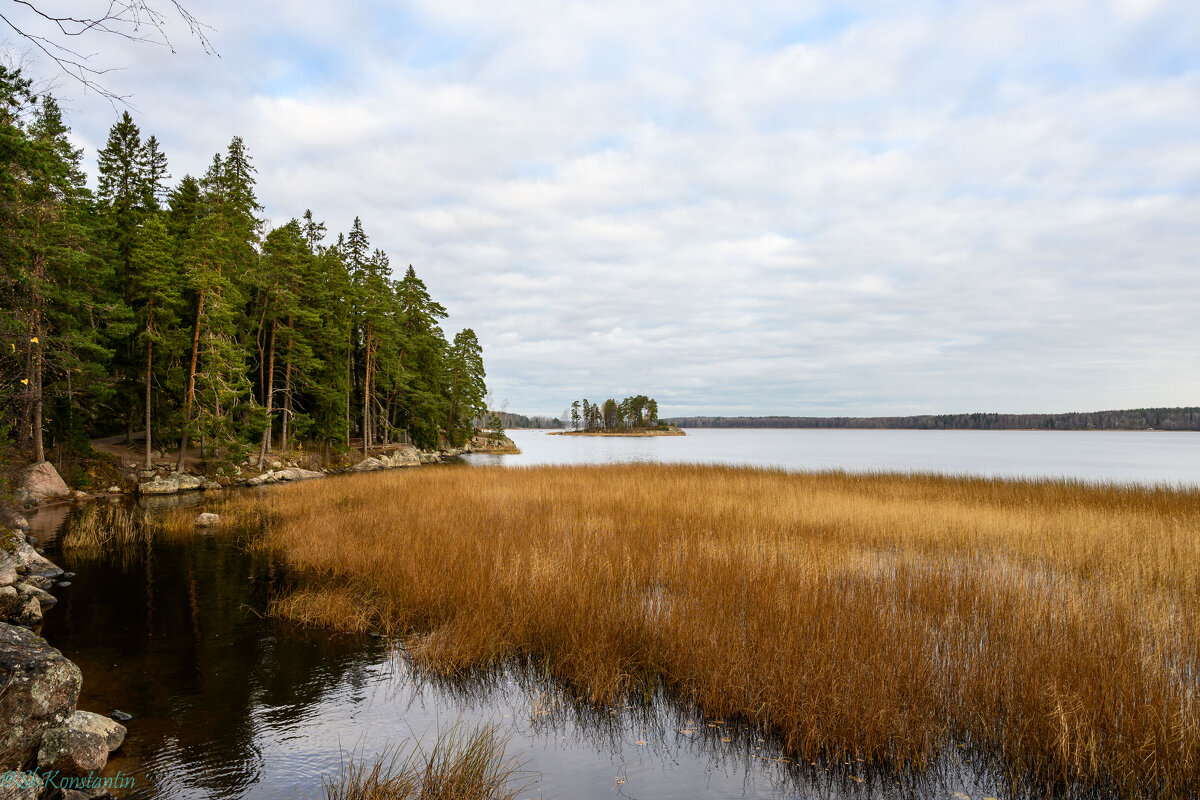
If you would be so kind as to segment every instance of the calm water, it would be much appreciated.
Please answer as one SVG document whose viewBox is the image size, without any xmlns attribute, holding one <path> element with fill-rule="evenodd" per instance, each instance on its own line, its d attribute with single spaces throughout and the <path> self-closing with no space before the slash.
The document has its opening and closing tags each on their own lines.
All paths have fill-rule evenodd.
<svg viewBox="0 0 1200 800">
<path fill-rule="evenodd" d="M 772 743 L 734 725 L 712 726 L 689 710 L 661 701 L 645 706 L 587 710 L 565 701 L 554 687 L 505 673 L 459 683 L 425 681 L 376 639 L 326 634 L 266 620 L 267 599 L 287 585 L 285 573 L 236 534 L 208 535 L 94 556 L 58 551 L 54 536 L 70 523 L 65 505 L 43 511 L 30 521 L 58 564 L 78 574 L 46 618 L 43 635 L 83 668 L 82 708 L 106 713 L 115 708 L 134 714 L 125 746 L 106 770 L 134 776 L 136 787 L 120 796 L 134 798 L 318 798 L 323 778 L 334 777 L 350 752 L 377 755 L 388 743 L 431 736 L 455 722 L 494 722 L 509 739 L 508 752 L 522 758 L 529 787 L 522 798 L 903 798 L 1003 795 L 1004 787 L 955 753 L 919 778 L 872 775 L 857 765 L 796 765 L 780 763 Z M 698 430 L 685 437 L 618 439 L 549 436 L 535 431 L 513 431 L 522 455 L 468 458 L 470 464 L 529 464 L 659 460 L 770 465 L 789 469 L 918 470 L 998 475 L 1059 476 L 1090 480 L 1200 485 L 1200 434 L 1138 433 Z M 203 504 L 204 497 L 192 495 L 165 502 Z"/>
<path fill-rule="evenodd" d="M 995 476 L 1068 478 L 1091 481 L 1200 485 L 1200 432 L 826 430 L 688 429 L 685 437 L 585 437 L 549 435 L 542 431 L 508 431 L 523 453 L 512 456 L 468 455 L 469 463 L 521 465 L 564 463 L 657 462 L 717 463 L 777 467 L 792 470 L 913 471 Z"/>
</svg>

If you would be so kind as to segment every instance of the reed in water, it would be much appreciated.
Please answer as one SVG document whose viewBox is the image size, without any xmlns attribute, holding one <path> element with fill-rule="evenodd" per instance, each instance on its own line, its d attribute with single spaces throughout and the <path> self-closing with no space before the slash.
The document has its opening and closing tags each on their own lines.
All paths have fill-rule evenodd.
<svg viewBox="0 0 1200 800">
<path fill-rule="evenodd" d="M 600 704 L 662 690 L 716 718 L 741 719 L 775 735 L 792 756 L 921 768 L 950 745 L 992 755 L 1014 785 L 1046 781 L 1114 790 L 1124 796 L 1195 794 L 1200 784 L 1200 493 L 1188 490 L 898 475 L 802 474 L 717 466 L 625 465 L 502 469 L 435 468 L 313 482 L 231 502 L 260 505 L 268 543 L 304 579 L 296 594 L 277 600 L 273 611 L 296 620 L 359 630 L 375 626 L 403 639 L 410 654 L 429 669 L 452 673 L 520 661 L 560 680 L 584 700 Z"/>
</svg>

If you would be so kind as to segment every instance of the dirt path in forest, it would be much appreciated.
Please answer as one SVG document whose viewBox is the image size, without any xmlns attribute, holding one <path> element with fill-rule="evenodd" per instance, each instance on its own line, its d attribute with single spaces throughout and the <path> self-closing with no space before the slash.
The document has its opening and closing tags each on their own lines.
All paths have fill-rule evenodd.
<svg viewBox="0 0 1200 800">
<path fill-rule="evenodd" d="M 124 433 L 113 436 L 92 440 L 91 445 L 94 450 L 115 456 L 121 460 L 123 464 L 135 464 L 140 465 L 144 463 L 144 438 L 135 434 L 132 443 L 126 445 Z M 185 460 L 185 467 L 190 468 L 199 468 L 201 460 L 198 448 L 189 448 Z M 157 466 L 175 466 L 178 455 L 178 450 L 166 452 L 162 458 L 154 459 L 153 463 Z"/>
</svg>

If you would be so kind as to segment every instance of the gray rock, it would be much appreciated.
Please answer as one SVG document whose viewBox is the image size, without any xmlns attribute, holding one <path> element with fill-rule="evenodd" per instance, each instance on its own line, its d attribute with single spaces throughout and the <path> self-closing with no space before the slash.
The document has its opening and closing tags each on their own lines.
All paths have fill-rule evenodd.
<svg viewBox="0 0 1200 800">
<path fill-rule="evenodd" d="M 21 574 L 21 566 L 25 567 L 27 573 L 52 577 L 60 576 L 63 571 L 39 553 L 30 545 L 26 541 L 11 541 L 11 549 L 6 553 L 0 553 L 0 559 L 7 558 L 18 565 L 17 573 Z"/>
<path fill-rule="evenodd" d="M 198 515 L 195 519 L 194 523 L 196 527 L 212 527 L 220 524 L 221 520 L 218 514 L 206 512 Z"/>
<path fill-rule="evenodd" d="M 106 492 L 112 494 L 116 494 L 121 492 L 121 488 L 116 485 L 110 485 L 106 490 Z"/>
<path fill-rule="evenodd" d="M 39 768 L 46 770 L 57 770 L 67 776 L 81 776 L 101 770 L 107 762 L 109 751 L 105 737 L 98 733 L 73 729 L 64 725 L 48 729 L 44 733 L 38 750 L 37 759 Z"/>
<path fill-rule="evenodd" d="M 109 715 L 110 718 L 122 723 L 128 722 L 133 719 L 132 715 L 122 711 L 114 709 Z"/>
<path fill-rule="evenodd" d="M 179 492 L 179 487 L 178 483 L 171 479 L 162 479 L 156 478 L 152 480 L 138 484 L 137 490 L 140 494 L 147 495 L 160 495 L 173 494 Z"/>
<path fill-rule="evenodd" d="M 274 470 L 278 470 L 282 469 L 284 465 L 278 460 L 274 460 L 269 462 L 269 466 Z"/>
<path fill-rule="evenodd" d="M 28 520 L 18 512 L 6 509 L 0 509 L 0 528 L 3 528 L 20 531 L 28 531 L 30 527 Z"/>
<path fill-rule="evenodd" d="M 184 473 L 175 473 L 171 478 L 178 486 L 180 491 L 197 490 L 203 487 L 205 479 L 192 475 Z"/>
<path fill-rule="evenodd" d="M 257 476 L 252 477 L 244 481 L 243 485 L 251 487 L 260 486 L 268 484 L 275 483 L 277 479 L 273 470 L 270 470 Z"/>
<path fill-rule="evenodd" d="M 313 479 L 325 477 L 322 473 L 296 467 L 292 467 L 275 472 L 275 479 L 279 481 L 292 481 Z"/>
<path fill-rule="evenodd" d="M 77 710 L 66 722 L 67 728 L 98 734 L 105 739 L 109 754 L 115 752 L 121 745 L 127 733 L 125 726 L 109 717 L 90 712 Z"/>
<path fill-rule="evenodd" d="M 28 575 L 20 582 L 22 583 L 30 585 L 39 589 L 48 589 L 53 585 L 54 581 L 47 577 L 40 575 Z"/>
<path fill-rule="evenodd" d="M 206 491 L 211 491 L 220 490 L 223 488 L 221 484 L 212 480 L 208 480 L 204 482 L 202 488 Z"/>
<path fill-rule="evenodd" d="M 79 490 L 75 490 L 70 493 L 71 498 L 78 501 L 83 500 L 89 499 L 90 495 L 87 493 Z"/>
<path fill-rule="evenodd" d="M 19 597 L 24 598 L 34 597 L 37 600 L 41 609 L 49 608 L 57 603 L 58 599 L 48 592 L 27 582 L 23 582 L 16 585 L 17 592 Z"/>
<path fill-rule="evenodd" d="M 388 468 L 390 465 L 378 459 L 369 457 L 350 468 L 350 471 L 359 472 L 366 472 L 379 470 Z"/>
<path fill-rule="evenodd" d="M 0 560 L 0 587 L 9 588 L 17 581 L 16 563 L 8 560 Z"/>
<path fill-rule="evenodd" d="M 19 627 L 0 624 L 0 675 L 5 675 L 6 690 L 0 694 L 0 753 L 8 753 L 22 761 L 34 752 L 45 729 L 61 725 L 74 713 L 81 684 L 81 675 L 78 667 L 34 633 Z"/>
<path fill-rule="evenodd" d="M 45 500 L 66 497 L 70 494 L 70 490 L 54 468 L 49 462 L 43 461 L 24 468 L 20 473 L 19 480 L 19 485 L 28 495 L 37 500 Z"/>
</svg>

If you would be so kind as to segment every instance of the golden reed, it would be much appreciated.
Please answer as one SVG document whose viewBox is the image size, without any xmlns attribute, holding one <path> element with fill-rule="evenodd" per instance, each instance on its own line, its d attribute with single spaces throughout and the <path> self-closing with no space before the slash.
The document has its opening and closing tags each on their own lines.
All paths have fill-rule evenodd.
<svg viewBox="0 0 1200 800">
<path fill-rule="evenodd" d="M 861 758 L 877 765 L 921 768 L 952 742 L 993 756 L 1015 784 L 1033 780 L 1108 787 L 1126 796 L 1194 794 L 1200 786 L 1200 497 L 1198 491 L 926 476 L 810 474 L 712 466 L 626 465 L 503 469 L 438 468 L 325 480 L 231 501 L 259 507 L 268 542 L 305 581 L 301 590 L 273 605 L 280 616 L 355 630 L 378 627 L 405 638 L 411 654 L 429 668 L 451 673 L 526 658 L 594 704 L 663 690 L 714 717 L 740 719 L 778 736 L 787 752 L 809 760 Z"/>
</svg>

